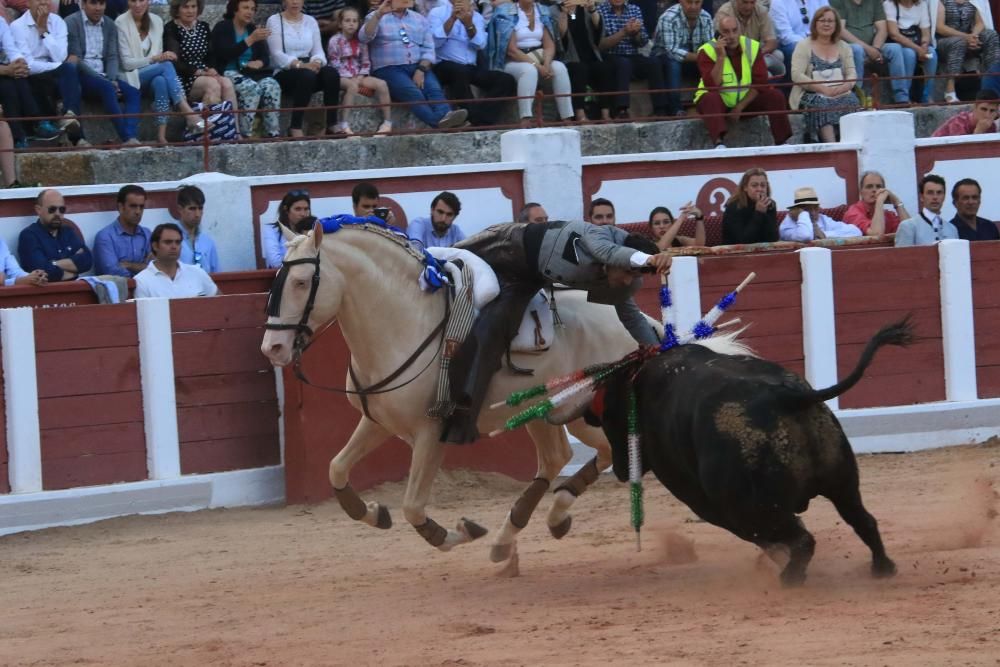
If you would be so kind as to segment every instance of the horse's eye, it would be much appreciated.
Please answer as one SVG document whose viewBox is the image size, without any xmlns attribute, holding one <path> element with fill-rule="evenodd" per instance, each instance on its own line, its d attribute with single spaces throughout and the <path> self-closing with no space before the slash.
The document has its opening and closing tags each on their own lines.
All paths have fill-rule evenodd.
<svg viewBox="0 0 1000 667">
<path fill-rule="evenodd" d="M 307 285 L 307 281 L 300 279 L 298 279 L 293 281 L 293 287 L 297 289 L 302 289 L 306 287 Z"/>
</svg>

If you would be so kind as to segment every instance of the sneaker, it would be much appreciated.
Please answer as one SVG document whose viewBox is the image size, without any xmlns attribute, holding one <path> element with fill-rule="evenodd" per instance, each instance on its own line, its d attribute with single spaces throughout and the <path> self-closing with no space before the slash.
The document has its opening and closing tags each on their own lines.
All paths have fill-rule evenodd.
<svg viewBox="0 0 1000 667">
<path fill-rule="evenodd" d="M 375 133 L 376 136 L 389 134 L 392 132 L 393 126 L 391 121 L 383 121 L 378 128 Z"/>
<path fill-rule="evenodd" d="M 59 137 L 61 133 L 60 129 L 55 126 L 51 121 L 45 120 L 35 123 L 34 139 L 45 141 L 53 140 Z"/>
<path fill-rule="evenodd" d="M 947 104 L 959 103 L 960 101 L 955 92 L 951 92 L 949 93 L 945 93 L 944 98 L 944 102 Z"/>
<path fill-rule="evenodd" d="M 92 146 L 91 142 L 82 137 L 76 141 L 75 146 L 79 148 L 83 148 Z"/>
<path fill-rule="evenodd" d="M 720 142 L 721 143 L 717 143 L 714 148 L 717 150 L 721 149 L 725 149 L 727 148 L 725 144 Z"/>
<path fill-rule="evenodd" d="M 446 129 L 461 126 L 467 120 L 467 111 L 463 109 L 456 109 L 449 112 L 439 120 L 437 127 L 440 129 Z"/>
<path fill-rule="evenodd" d="M 74 126 L 79 127 L 79 122 L 74 112 L 68 111 L 64 114 L 63 118 L 58 121 L 58 128 L 61 130 L 66 130 L 69 128 Z"/>
<path fill-rule="evenodd" d="M 125 141 L 123 145 L 128 146 L 137 146 L 141 145 L 141 142 L 135 137 L 131 137 Z"/>
</svg>

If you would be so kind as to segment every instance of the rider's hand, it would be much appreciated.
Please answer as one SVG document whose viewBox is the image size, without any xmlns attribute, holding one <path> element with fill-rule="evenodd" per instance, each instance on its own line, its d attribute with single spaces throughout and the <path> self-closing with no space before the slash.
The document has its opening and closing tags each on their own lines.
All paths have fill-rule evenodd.
<svg viewBox="0 0 1000 667">
<path fill-rule="evenodd" d="M 650 256 L 646 263 L 646 266 L 650 266 L 655 268 L 657 274 L 663 274 L 669 272 L 672 260 L 672 256 L 665 253 L 659 253 Z"/>
</svg>

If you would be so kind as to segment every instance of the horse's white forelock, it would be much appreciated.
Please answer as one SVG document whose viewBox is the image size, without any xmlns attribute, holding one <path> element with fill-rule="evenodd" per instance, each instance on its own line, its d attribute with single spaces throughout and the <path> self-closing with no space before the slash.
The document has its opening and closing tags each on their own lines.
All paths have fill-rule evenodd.
<svg viewBox="0 0 1000 667">
<path fill-rule="evenodd" d="M 694 341 L 694 343 L 705 347 L 719 354 L 733 355 L 758 356 L 749 346 L 738 339 L 747 328 L 743 327 L 733 331 L 722 333 L 718 333 L 707 339 Z"/>
</svg>

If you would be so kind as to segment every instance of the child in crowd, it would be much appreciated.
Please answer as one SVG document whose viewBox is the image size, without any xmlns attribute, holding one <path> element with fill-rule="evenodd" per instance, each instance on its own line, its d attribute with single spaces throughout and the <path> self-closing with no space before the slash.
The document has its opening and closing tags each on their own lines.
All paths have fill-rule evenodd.
<svg viewBox="0 0 1000 667">
<path fill-rule="evenodd" d="M 383 80 L 370 76 L 370 62 L 367 46 L 359 41 L 357 34 L 361 23 L 360 14 L 356 8 L 348 6 L 342 10 L 340 16 L 340 32 L 331 37 L 327 53 L 329 64 L 339 71 L 341 89 L 345 91 L 343 103 L 349 103 L 353 95 L 358 94 L 368 97 L 376 96 L 381 107 L 384 119 L 377 130 L 375 135 L 385 135 L 392 131 L 390 96 L 387 85 Z M 346 119 L 348 110 L 341 108 L 337 133 L 351 137 L 353 133 Z"/>
</svg>

